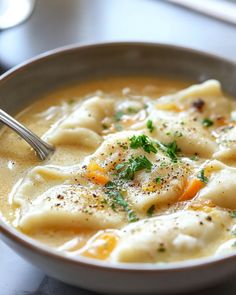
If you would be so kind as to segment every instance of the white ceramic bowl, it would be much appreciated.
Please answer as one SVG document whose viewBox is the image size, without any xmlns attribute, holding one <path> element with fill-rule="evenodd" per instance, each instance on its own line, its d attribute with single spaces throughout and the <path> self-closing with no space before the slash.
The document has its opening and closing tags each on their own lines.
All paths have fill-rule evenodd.
<svg viewBox="0 0 236 295">
<path fill-rule="evenodd" d="M 1 77 L 0 84 L 0 107 L 12 114 L 15 114 L 45 93 L 55 89 L 59 86 L 94 78 L 118 75 L 154 75 L 164 77 L 202 81 L 212 77 L 222 82 L 224 90 L 236 96 L 236 64 L 216 57 L 184 48 L 165 45 L 142 43 L 111 43 L 62 48 L 42 55 L 8 72 Z M 2 239 L 20 255 L 28 261 L 42 269 L 45 273 L 64 282 L 99 292 L 113 294 L 125 293 L 142 294 L 172 292 L 179 292 L 202 288 L 208 285 L 214 284 L 236 273 L 236 255 L 221 257 L 214 257 L 170 264 L 157 265 L 153 264 L 123 264 L 116 266 L 112 266 L 106 263 L 81 257 L 75 258 L 69 258 L 33 240 L 16 230 L 1 218 L 0 223 L 0 234 Z"/>
</svg>

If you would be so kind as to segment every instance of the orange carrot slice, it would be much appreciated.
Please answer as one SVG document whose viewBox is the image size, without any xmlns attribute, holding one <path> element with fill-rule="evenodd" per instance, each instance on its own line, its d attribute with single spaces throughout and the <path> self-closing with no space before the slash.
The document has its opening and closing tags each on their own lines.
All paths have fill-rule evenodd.
<svg viewBox="0 0 236 295">
<path fill-rule="evenodd" d="M 108 182 L 109 182 L 109 178 L 106 174 L 106 170 L 95 162 L 90 162 L 87 167 L 87 171 L 86 176 L 93 182 L 97 184 L 104 185 Z"/>
<path fill-rule="evenodd" d="M 203 188 L 204 184 L 200 179 L 196 178 L 190 178 L 185 189 L 183 193 L 178 200 L 179 201 L 186 201 L 191 199 L 196 196 L 196 195 L 199 191 L 199 190 Z"/>
<path fill-rule="evenodd" d="M 85 250 L 81 253 L 82 255 L 87 257 L 92 258 L 103 260 L 107 259 L 116 246 L 119 238 L 113 233 L 103 233 L 97 237 L 87 245 Z"/>
<path fill-rule="evenodd" d="M 181 108 L 174 103 L 168 103 L 164 104 L 157 104 L 156 107 L 157 109 L 162 110 L 169 111 L 180 112 L 182 111 Z"/>
</svg>

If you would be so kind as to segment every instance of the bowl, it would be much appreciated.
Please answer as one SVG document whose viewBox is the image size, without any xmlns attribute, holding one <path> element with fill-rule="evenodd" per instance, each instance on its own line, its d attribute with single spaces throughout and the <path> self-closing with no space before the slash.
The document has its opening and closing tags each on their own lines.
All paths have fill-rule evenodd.
<svg viewBox="0 0 236 295">
<path fill-rule="evenodd" d="M 218 57 L 181 47 L 148 43 L 107 43 L 90 45 L 65 47 L 61 49 L 51 51 L 29 61 L 9 71 L 2 76 L 0 82 L 0 107 L 11 114 L 16 114 L 44 94 L 64 85 L 110 76 L 135 75 L 146 75 L 188 80 L 199 82 L 212 78 L 217 79 L 222 83 L 224 91 L 236 96 L 236 64 Z M 67 283 L 98 292 L 113 294 L 144 294 L 187 291 L 202 288 L 208 285 L 214 284 L 236 273 L 236 255 L 230 255 L 222 257 L 211 257 L 175 263 L 158 265 L 152 264 L 121 264 L 116 266 L 87 258 L 69 258 L 30 238 L 11 227 L 0 216 L 0 234 L 2 239 L 13 249 L 25 259 L 41 269 L 48 275 Z"/>
</svg>

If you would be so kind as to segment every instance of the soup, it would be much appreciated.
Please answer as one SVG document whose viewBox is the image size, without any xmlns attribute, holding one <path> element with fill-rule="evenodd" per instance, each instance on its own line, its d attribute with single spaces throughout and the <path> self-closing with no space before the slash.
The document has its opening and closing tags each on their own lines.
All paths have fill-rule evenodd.
<svg viewBox="0 0 236 295">
<path fill-rule="evenodd" d="M 183 82 L 143 77 L 113 78 L 89 82 L 59 90 L 41 99 L 18 115 L 19 120 L 56 148 L 55 153 L 48 161 L 42 162 L 37 158 L 34 152 L 20 137 L 7 128 L 2 128 L 0 153 L 1 157 L 0 169 L 1 213 L 5 221 L 32 238 L 70 256 L 106 260 L 112 263 L 134 262 L 153 263 L 166 263 L 228 253 L 236 253 L 236 161 L 236 103 L 222 93 L 220 82 L 213 79 L 198 85 Z"/>
</svg>

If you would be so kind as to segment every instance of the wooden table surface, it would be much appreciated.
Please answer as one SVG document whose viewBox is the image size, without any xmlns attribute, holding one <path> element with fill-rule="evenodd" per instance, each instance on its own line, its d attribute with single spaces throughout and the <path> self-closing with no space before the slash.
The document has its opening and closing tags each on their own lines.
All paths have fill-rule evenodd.
<svg viewBox="0 0 236 295">
<path fill-rule="evenodd" d="M 42 52 L 61 46 L 73 43 L 82 42 L 125 41 L 146 41 L 175 44 L 206 51 L 236 61 L 236 26 L 225 23 L 163 1 L 152 0 L 37 0 L 35 9 L 30 19 L 18 26 L 11 29 L 0 32 L 0 71 L 2 72 Z M 75 295 L 95 294 L 90 292 L 66 285 L 47 276 L 39 270 L 24 261 L 0 241 L 0 295 Z M 201 292 L 187 293 L 191 295 L 236 295 L 236 283 L 234 278 L 229 278 L 227 282 Z"/>
</svg>

